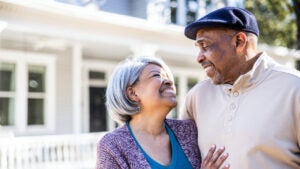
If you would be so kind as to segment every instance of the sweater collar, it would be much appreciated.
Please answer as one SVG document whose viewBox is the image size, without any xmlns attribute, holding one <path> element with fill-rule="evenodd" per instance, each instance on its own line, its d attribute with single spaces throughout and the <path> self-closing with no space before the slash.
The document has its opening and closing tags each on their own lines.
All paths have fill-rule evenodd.
<svg viewBox="0 0 300 169">
<path fill-rule="evenodd" d="M 251 70 L 244 74 L 240 76 L 239 77 L 234 83 L 233 85 L 227 84 L 220 85 L 225 91 L 230 93 L 233 92 L 242 90 L 246 90 L 258 84 L 264 80 L 269 74 L 271 72 L 269 68 L 273 66 L 274 66 L 275 61 L 264 52 L 263 52 L 256 61 L 253 66 Z"/>
</svg>

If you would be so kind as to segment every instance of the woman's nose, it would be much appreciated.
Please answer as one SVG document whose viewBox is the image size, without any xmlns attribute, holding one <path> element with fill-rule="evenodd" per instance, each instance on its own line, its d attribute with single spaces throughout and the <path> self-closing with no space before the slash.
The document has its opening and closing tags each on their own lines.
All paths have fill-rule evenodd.
<svg viewBox="0 0 300 169">
<path fill-rule="evenodd" d="M 170 86 L 174 85 L 173 84 L 173 81 L 168 78 L 165 78 L 163 81 L 164 84 Z"/>
</svg>

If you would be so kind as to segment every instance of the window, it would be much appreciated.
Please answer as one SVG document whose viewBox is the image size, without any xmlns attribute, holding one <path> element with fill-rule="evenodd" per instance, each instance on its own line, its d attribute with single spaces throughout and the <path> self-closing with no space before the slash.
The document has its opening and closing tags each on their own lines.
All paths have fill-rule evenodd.
<svg viewBox="0 0 300 169">
<path fill-rule="evenodd" d="M 299 70 L 300 70 L 300 60 L 296 60 L 296 69 Z"/>
<path fill-rule="evenodd" d="M 186 3 L 186 24 L 188 24 L 196 20 L 197 18 L 198 3 L 197 0 L 187 0 Z"/>
<path fill-rule="evenodd" d="M 170 9 L 171 23 L 175 23 L 176 25 L 177 21 L 177 17 L 176 19 L 177 15 L 177 8 L 178 8 L 177 4 L 177 0 L 170 0 Z"/>
<path fill-rule="evenodd" d="M 15 64 L 11 63 L 4 62 L 0 63 L 0 125 L 3 126 L 7 126 L 14 125 L 14 119 L 15 113 L 14 109 L 15 93 Z"/>
<path fill-rule="evenodd" d="M 40 132 L 53 131 L 55 126 L 55 83 L 55 57 L 51 55 L 36 53 L 0 50 L 0 125 L 14 132 L 21 134 Z"/>
<path fill-rule="evenodd" d="M 107 112 L 105 104 L 105 100 L 106 84 L 105 80 L 106 80 L 106 71 L 90 70 L 88 74 L 89 74 L 89 85 L 90 83 L 89 90 L 89 132 L 95 132 L 106 131 L 108 130 L 107 121 Z"/>
<path fill-rule="evenodd" d="M 198 79 L 194 78 L 188 78 L 188 85 L 187 83 L 188 87 L 187 85 L 188 89 L 189 91 L 196 83 L 197 85 Z"/>
<path fill-rule="evenodd" d="M 96 80 L 105 80 L 105 72 L 95 71 L 89 71 L 89 79 Z"/>
<path fill-rule="evenodd" d="M 198 72 L 193 69 L 188 69 L 174 68 L 174 80 L 176 88 L 177 103 L 177 107 L 174 108 L 168 115 L 169 118 L 178 118 L 180 114 L 180 112 L 185 101 L 186 96 L 190 89 L 198 83 L 199 79 L 199 77 L 202 77 L 201 73 Z"/>
<path fill-rule="evenodd" d="M 45 114 L 44 110 L 45 90 L 45 73 L 46 69 L 44 66 L 28 65 L 28 103 L 27 108 L 28 106 L 27 123 L 29 125 L 43 125 L 44 123 L 44 114 Z"/>
<path fill-rule="evenodd" d="M 198 12 L 199 8 L 198 0 L 170 0 L 170 17 L 171 23 L 182 25 L 185 25 L 190 23 L 196 20 L 198 16 Z"/>
</svg>

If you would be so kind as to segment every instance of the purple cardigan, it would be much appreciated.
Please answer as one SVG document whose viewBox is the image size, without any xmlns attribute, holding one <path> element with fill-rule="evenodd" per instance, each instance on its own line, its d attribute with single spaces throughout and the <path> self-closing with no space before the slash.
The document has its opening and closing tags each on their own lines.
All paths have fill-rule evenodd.
<svg viewBox="0 0 300 169">
<path fill-rule="evenodd" d="M 118 169 L 120 168 L 125 169 L 146 169 L 150 167 L 144 156 L 136 144 L 131 136 L 129 131 L 125 124 L 124 126 L 118 128 L 111 132 L 106 134 L 99 142 L 97 148 L 97 169 Z M 201 164 L 201 157 L 199 148 L 197 142 L 197 130 L 196 126 L 193 121 L 189 120 L 182 120 L 168 119 L 165 121 L 169 124 L 187 157 L 190 162 L 195 169 L 199 169 Z"/>
</svg>

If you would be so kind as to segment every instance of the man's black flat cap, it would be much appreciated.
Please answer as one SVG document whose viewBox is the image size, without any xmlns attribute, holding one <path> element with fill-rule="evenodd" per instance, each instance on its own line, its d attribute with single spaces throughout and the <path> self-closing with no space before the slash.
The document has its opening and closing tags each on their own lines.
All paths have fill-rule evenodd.
<svg viewBox="0 0 300 169">
<path fill-rule="evenodd" d="M 186 26 L 184 34 L 187 37 L 194 40 L 196 39 L 197 32 L 201 29 L 206 28 L 227 28 L 237 30 L 254 33 L 255 35 L 259 36 L 259 31 L 257 22 L 255 16 L 250 12 L 244 9 L 236 7 L 225 7 L 216 10 L 193 22 Z"/>
</svg>

